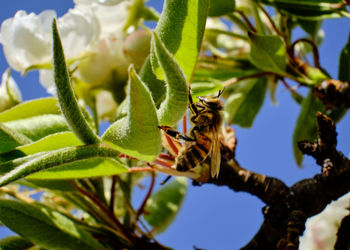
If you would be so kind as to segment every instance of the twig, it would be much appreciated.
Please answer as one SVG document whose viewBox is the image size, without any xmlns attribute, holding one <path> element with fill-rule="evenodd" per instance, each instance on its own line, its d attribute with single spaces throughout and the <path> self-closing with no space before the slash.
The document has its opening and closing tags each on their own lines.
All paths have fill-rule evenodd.
<svg viewBox="0 0 350 250">
<path fill-rule="evenodd" d="M 82 194 L 90 199 L 95 205 L 99 207 L 104 214 L 108 216 L 108 217 L 113 223 L 115 228 L 116 228 L 121 231 L 126 238 L 127 239 L 132 243 L 135 240 L 136 236 L 132 235 L 124 226 L 107 207 L 105 207 L 103 203 L 90 193 L 83 188 L 76 184 L 76 182 L 72 180 L 71 183 L 75 188 L 76 190 Z"/>
<path fill-rule="evenodd" d="M 236 78 L 236 77 L 230 79 L 224 82 L 223 85 L 224 87 L 228 87 L 228 86 L 236 83 L 240 81 L 253 78 L 257 78 L 266 76 L 273 75 L 279 76 L 279 75 L 273 72 L 259 72 L 257 73 L 240 77 Z"/>
<path fill-rule="evenodd" d="M 143 212 L 144 214 L 144 210 L 147 202 L 149 198 L 150 197 L 154 187 L 155 181 L 155 176 L 154 172 L 152 172 L 151 179 L 151 183 L 149 187 L 148 191 L 144 199 L 136 213 L 135 221 L 138 221 L 140 216 L 141 216 Z"/>
<path fill-rule="evenodd" d="M 182 122 L 183 132 L 186 136 L 187 132 L 187 116 L 186 113 L 183 117 Z"/>
<path fill-rule="evenodd" d="M 117 179 L 115 175 L 113 176 L 112 177 L 112 181 L 110 195 L 110 200 L 109 207 L 110 211 L 114 214 L 115 201 L 116 191 L 116 183 Z"/>
<path fill-rule="evenodd" d="M 267 11 L 265 10 L 261 4 L 257 4 L 258 6 L 262 11 L 268 19 L 270 23 L 271 24 L 273 29 L 276 33 L 278 35 L 283 38 L 284 38 L 283 35 L 278 29 L 274 22 L 271 18 Z"/>
<path fill-rule="evenodd" d="M 129 168 L 128 172 L 130 173 L 141 172 L 154 172 L 155 170 L 154 168 L 150 167 L 132 167 L 134 168 Z"/>
<path fill-rule="evenodd" d="M 293 57 L 294 57 L 294 53 L 295 45 L 300 42 L 305 42 L 311 45 L 312 47 L 313 55 L 314 67 L 319 68 L 320 68 L 319 55 L 318 49 L 315 43 L 312 41 L 306 38 L 302 38 L 293 42 L 290 47 L 290 52 L 292 56 Z"/>
<path fill-rule="evenodd" d="M 236 11 L 244 20 L 251 30 L 255 33 L 257 32 L 256 28 L 254 27 L 247 17 L 242 11 L 236 10 Z"/>
</svg>

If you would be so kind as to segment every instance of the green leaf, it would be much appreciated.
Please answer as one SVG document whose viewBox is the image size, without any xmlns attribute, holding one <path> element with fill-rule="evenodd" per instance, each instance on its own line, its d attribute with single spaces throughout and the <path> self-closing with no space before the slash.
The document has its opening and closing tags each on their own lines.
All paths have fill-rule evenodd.
<svg viewBox="0 0 350 250">
<path fill-rule="evenodd" d="M 14 150 L 9 151 L 4 153 L 0 153 L 0 163 L 1 163 L 25 156 L 25 154 L 19 150 L 14 149 Z"/>
<path fill-rule="evenodd" d="M 7 127 L 21 134 L 34 141 L 42 138 L 48 135 L 60 132 L 69 131 L 68 125 L 65 119 L 61 115 L 47 114 L 48 115 L 43 115 L 17 120 L 15 120 L 3 123 Z"/>
<path fill-rule="evenodd" d="M 286 73 L 286 65 L 287 59 L 286 52 L 286 48 L 283 41 L 279 36 L 265 35 L 260 35 L 249 32 L 248 35 L 250 39 L 251 48 L 250 53 L 250 58 L 252 63 L 259 68 L 266 71 L 272 72 L 283 75 Z"/>
<path fill-rule="evenodd" d="M 147 86 L 149 89 L 152 95 L 152 97 L 155 103 L 156 107 L 159 107 L 161 102 L 165 99 L 166 91 L 165 83 L 157 78 L 155 74 L 153 72 L 151 64 L 150 57 L 147 57 L 139 73 L 142 80 Z"/>
<path fill-rule="evenodd" d="M 74 163 L 81 160 L 85 160 L 93 158 L 114 158 L 118 157 L 119 153 L 112 149 L 101 145 L 91 145 L 87 146 L 83 146 L 73 147 L 61 149 L 54 151 L 49 152 L 24 163 L 14 168 L 14 169 L 0 177 L 0 186 L 3 186 L 34 173 L 51 168 L 56 167 L 60 167 L 65 164 Z M 94 175 L 93 168 L 89 170 L 90 166 L 85 171 L 83 163 L 81 166 L 81 170 L 82 174 L 78 177 L 82 177 L 82 175 L 90 177 Z M 115 173 L 120 173 L 120 164 L 115 164 Z M 101 172 L 97 164 L 97 175 L 100 176 Z M 106 173 L 110 174 L 111 170 L 106 170 Z M 66 170 L 64 167 L 62 171 Z"/>
<path fill-rule="evenodd" d="M 137 74 L 132 66 L 129 67 L 129 75 L 127 95 L 127 116 L 113 123 L 106 131 L 102 137 L 103 141 L 109 144 L 121 152 L 130 156 L 135 157 L 141 160 L 150 161 L 154 160 L 160 151 L 161 147 L 161 139 L 160 132 L 158 128 L 158 119 L 155 106 L 149 91 Z"/>
<path fill-rule="evenodd" d="M 209 8 L 208 15 L 209 16 L 215 17 L 225 15 L 230 13 L 234 11 L 235 9 L 235 0 L 209 0 L 210 4 Z"/>
<path fill-rule="evenodd" d="M 3 161 L 0 165 L 0 173 L 1 175 L 11 171 L 15 168 L 34 159 L 39 156 L 43 155 L 45 153 L 37 153 L 37 154 L 26 156 L 21 156 L 7 161 Z"/>
<path fill-rule="evenodd" d="M 23 135 L 10 128 L 5 125 L 0 123 L 0 153 L 8 152 L 9 151 L 17 147 L 18 146 L 24 145 L 32 142 L 30 139 Z"/>
<path fill-rule="evenodd" d="M 28 155 L 34 154 L 39 152 L 55 150 L 62 148 L 82 145 L 81 141 L 76 137 L 74 133 L 70 132 L 60 132 L 62 133 L 58 133 L 50 135 L 49 135 L 37 141 L 23 146 L 17 147 L 17 149 Z"/>
<path fill-rule="evenodd" d="M 251 127 L 255 118 L 259 111 L 263 103 L 265 96 L 267 88 L 267 78 L 259 78 L 255 79 L 246 81 L 242 81 L 234 85 L 233 92 L 228 98 L 226 102 L 224 110 L 225 118 L 229 123 L 237 124 L 243 127 Z"/>
<path fill-rule="evenodd" d="M 153 227 L 152 231 L 156 233 L 160 233 L 164 231 L 171 223 L 175 218 L 181 206 L 187 190 L 187 179 L 184 177 L 176 177 L 173 181 L 163 186 L 155 193 L 151 195 L 147 202 L 145 210 L 149 212 L 148 214 L 144 215 L 145 220 L 147 221 L 149 225 Z"/>
<path fill-rule="evenodd" d="M 48 180 L 40 179 L 28 179 L 19 183 L 22 185 L 37 189 L 38 188 L 43 188 L 55 191 L 70 192 L 75 192 L 77 191 L 70 181 L 68 180 L 61 180 L 63 179 L 56 180 L 52 179 Z"/>
<path fill-rule="evenodd" d="M 96 144 L 101 142 L 100 138 L 98 137 L 90 126 L 88 122 L 85 118 L 79 106 L 74 94 L 73 89 L 70 82 L 68 71 L 65 60 L 63 49 L 58 31 L 56 24 L 56 19 L 54 19 L 52 24 L 53 46 L 53 55 L 54 77 L 57 90 L 57 95 L 62 112 L 72 130 L 77 136 L 81 141 L 87 144 Z"/>
<path fill-rule="evenodd" d="M 19 201 L 0 199 L 0 220 L 9 228 L 23 237 L 40 246 L 49 249 L 103 249 L 103 247 L 88 233 L 80 228 L 78 224 L 64 215 L 50 208 L 36 204 L 32 204 L 24 203 Z"/>
<path fill-rule="evenodd" d="M 210 94 L 217 93 L 224 88 L 222 82 L 196 82 L 191 84 L 191 90 L 194 102 L 197 102 L 197 96 L 206 96 Z"/>
<path fill-rule="evenodd" d="M 31 242 L 21 237 L 17 236 L 10 236 L 0 240 L 0 249 L 3 250 L 23 250 L 30 249 L 34 244 Z"/>
<path fill-rule="evenodd" d="M 350 34 L 347 43 L 342 50 L 340 56 L 339 60 L 339 64 L 338 77 L 341 81 L 350 83 L 350 53 L 349 55 L 350 47 Z"/>
<path fill-rule="evenodd" d="M 174 59 L 170 53 L 161 41 L 156 33 L 153 33 L 152 37 L 151 48 L 151 54 L 155 55 L 157 59 L 159 64 L 163 71 L 165 75 L 165 81 L 167 84 L 166 96 L 165 100 L 161 103 L 160 107 L 157 112 L 159 124 L 171 126 L 178 122 L 183 116 L 187 110 L 188 104 L 188 88 L 186 80 L 183 72 Z"/>
<path fill-rule="evenodd" d="M 322 21 L 323 20 L 312 20 L 298 19 L 298 22 L 301 27 L 312 39 L 316 39 L 317 34 L 321 27 Z"/>
<path fill-rule="evenodd" d="M 201 46 L 207 15 L 209 0 L 184 0 L 179 4 L 179 0 L 166 0 L 163 9 L 161 16 L 156 28 L 156 32 L 159 36 L 161 41 L 165 44 L 167 48 L 174 56 L 177 62 L 184 71 L 187 82 L 191 78 Z M 151 56 L 152 66 L 156 76 L 160 79 L 164 79 L 163 73 L 157 64 L 157 60 L 154 56 Z"/>
<path fill-rule="evenodd" d="M 16 120 L 23 119 L 35 116 L 43 115 L 48 114 L 57 114 L 57 115 L 61 113 L 59 108 L 58 105 L 58 101 L 54 98 L 39 98 L 41 99 L 37 99 L 21 103 L 5 111 L 0 113 L 0 122 L 6 122 Z"/>
<path fill-rule="evenodd" d="M 95 157 L 93 158 L 76 161 L 69 163 L 60 165 L 60 166 L 41 171 L 31 175 L 25 179 L 47 179 L 45 180 L 54 179 L 63 179 L 82 178 L 86 178 L 104 176 L 116 175 L 127 172 L 128 168 L 123 165 L 123 163 L 117 160 L 104 157 Z"/>
<path fill-rule="evenodd" d="M 347 12 L 346 7 L 344 1 L 340 0 L 264 0 L 261 2 L 268 4 L 274 5 L 278 9 L 288 14 L 296 16 L 300 19 L 310 19 L 317 20 L 329 18 L 337 18 L 347 16 Z"/>
<path fill-rule="evenodd" d="M 303 99 L 300 113 L 298 117 L 293 136 L 293 145 L 294 155 L 297 165 L 300 167 L 303 159 L 303 154 L 299 149 L 297 143 L 303 140 L 313 141 L 316 139 L 317 133 L 316 113 L 319 111 L 323 113 L 325 112 L 324 106 L 317 99 L 312 93 L 311 89 L 307 97 Z"/>
<path fill-rule="evenodd" d="M 212 82 L 216 80 L 219 81 L 224 81 L 228 80 L 232 78 L 237 78 L 252 75 L 261 72 L 261 70 L 258 70 L 249 60 L 245 59 L 226 59 L 222 58 L 218 60 L 214 58 L 208 58 L 200 60 L 195 71 L 193 79 L 193 83 L 198 82 Z M 193 87 L 191 83 L 191 88 Z"/>
</svg>

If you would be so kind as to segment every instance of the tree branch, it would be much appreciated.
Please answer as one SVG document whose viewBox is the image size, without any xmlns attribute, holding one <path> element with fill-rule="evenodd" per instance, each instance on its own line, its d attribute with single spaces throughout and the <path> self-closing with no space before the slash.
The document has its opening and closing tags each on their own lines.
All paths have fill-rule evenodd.
<svg viewBox="0 0 350 250">
<path fill-rule="evenodd" d="M 342 153 L 336 150 L 337 141 L 336 137 L 337 135 L 334 122 L 323 114 L 317 113 L 318 131 L 318 139 L 316 143 L 312 143 L 304 141 L 299 143 L 299 147 L 303 153 L 311 155 L 322 168 L 322 174 L 317 175 L 312 178 L 302 180 L 296 183 L 292 186 L 288 187 L 281 181 L 277 179 L 249 171 L 240 166 L 234 158 L 234 151 L 223 142 L 222 149 L 222 161 L 220 173 L 218 179 L 212 178 L 206 183 L 210 183 L 221 186 L 226 186 L 235 191 L 244 191 L 255 195 L 268 205 L 263 208 L 264 221 L 260 229 L 251 241 L 242 249 L 298 249 L 299 243 L 299 238 L 303 233 L 305 229 L 305 223 L 308 218 L 319 213 L 332 201 L 337 199 L 350 191 L 350 160 L 345 157 Z"/>
</svg>

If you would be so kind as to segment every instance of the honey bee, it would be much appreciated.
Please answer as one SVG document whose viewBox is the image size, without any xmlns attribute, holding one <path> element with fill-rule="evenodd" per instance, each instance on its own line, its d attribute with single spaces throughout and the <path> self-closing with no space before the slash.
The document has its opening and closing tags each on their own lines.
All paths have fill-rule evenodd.
<svg viewBox="0 0 350 250">
<path fill-rule="evenodd" d="M 159 126 L 166 134 L 177 140 L 185 141 L 185 145 L 181 149 L 175 160 L 176 171 L 186 171 L 197 166 L 199 164 L 203 163 L 210 154 L 210 169 L 211 177 L 217 178 L 219 174 L 221 159 L 220 148 L 219 133 L 222 121 L 222 116 L 220 112 L 223 108 L 223 103 L 219 98 L 223 91 L 222 89 L 216 97 L 202 96 L 197 97 L 200 102 L 194 103 L 191 95 L 189 91 L 189 107 L 192 114 L 190 121 L 194 124 L 189 136 L 184 135 L 168 126 Z"/>
</svg>

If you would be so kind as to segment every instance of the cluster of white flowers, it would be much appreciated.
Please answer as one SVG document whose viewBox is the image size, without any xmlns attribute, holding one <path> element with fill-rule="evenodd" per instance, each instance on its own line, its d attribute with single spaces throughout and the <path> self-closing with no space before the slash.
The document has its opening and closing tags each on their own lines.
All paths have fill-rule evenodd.
<svg viewBox="0 0 350 250">
<path fill-rule="evenodd" d="M 67 62 L 71 70 L 76 69 L 73 77 L 98 88 L 114 89 L 109 85 L 111 76 L 119 82 L 125 82 L 127 78 L 127 69 L 132 62 L 136 68 L 140 67 L 143 61 L 149 52 L 150 35 L 141 30 L 135 31 L 131 28 L 124 32 L 125 26 L 128 16 L 128 10 L 131 4 L 130 0 L 74 0 L 75 6 L 64 15 L 58 19 L 55 11 L 49 10 L 44 11 L 37 15 L 33 13 L 28 14 L 22 10 L 18 11 L 13 18 L 9 18 L 2 23 L 0 31 L 0 42 L 3 46 L 5 56 L 11 68 L 22 73 L 35 69 L 39 70 L 39 80 L 49 93 L 55 94 L 55 88 L 52 69 L 52 42 L 51 27 L 53 19 L 56 18 Z M 110 106 L 115 108 L 115 104 Z"/>
<path fill-rule="evenodd" d="M 328 205 L 320 214 L 314 216 L 307 220 L 306 229 L 303 235 L 300 239 L 300 243 L 299 250 L 323 250 L 334 249 L 334 245 L 336 240 L 336 235 L 342 219 L 349 213 L 348 209 L 350 204 L 350 192 L 342 197 Z"/>
</svg>

